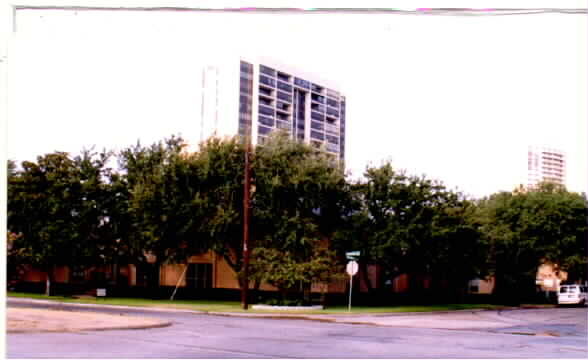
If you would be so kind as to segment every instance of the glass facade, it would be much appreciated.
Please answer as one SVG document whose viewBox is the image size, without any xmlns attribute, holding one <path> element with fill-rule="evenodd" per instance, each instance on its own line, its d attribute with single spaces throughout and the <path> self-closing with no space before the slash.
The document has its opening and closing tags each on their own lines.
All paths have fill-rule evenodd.
<svg viewBox="0 0 588 360">
<path fill-rule="evenodd" d="M 313 146 L 343 160 L 345 155 L 345 136 L 346 106 L 345 97 L 337 92 L 324 86 L 287 73 L 279 69 L 259 64 L 259 75 L 252 65 L 244 61 L 240 62 L 239 104 L 239 134 L 251 136 L 251 126 L 257 126 L 258 144 L 263 144 L 271 132 L 280 129 L 289 132 L 294 139 L 309 143 Z M 253 95 L 254 83 L 257 100 L 255 103 L 256 109 L 253 108 Z"/>
<path fill-rule="evenodd" d="M 342 97 L 340 104 L 340 146 L 339 151 L 340 159 L 344 161 L 345 153 L 345 129 L 346 107 L 346 102 L 345 98 Z"/>
<path fill-rule="evenodd" d="M 240 64 L 239 109 L 238 128 L 239 136 L 244 136 L 251 137 L 252 122 L 253 78 L 253 65 L 247 62 L 241 61 Z"/>
<path fill-rule="evenodd" d="M 306 93 L 298 89 L 294 89 L 294 115 L 293 128 L 296 139 L 303 141 L 305 134 L 305 117 L 306 101 L 305 97 Z"/>
</svg>

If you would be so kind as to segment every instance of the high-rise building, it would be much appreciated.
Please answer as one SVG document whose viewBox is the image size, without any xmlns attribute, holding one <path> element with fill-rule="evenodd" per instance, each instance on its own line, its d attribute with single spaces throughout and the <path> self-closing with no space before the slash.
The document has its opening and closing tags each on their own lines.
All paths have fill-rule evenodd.
<svg viewBox="0 0 588 360">
<path fill-rule="evenodd" d="M 258 58 L 226 57 L 204 67 L 202 76 L 201 141 L 212 135 L 219 136 L 250 136 L 253 145 L 263 143 L 269 133 L 277 129 L 285 130 L 293 138 L 324 150 L 333 157 L 344 161 L 345 153 L 346 98 L 334 83 L 302 70 L 278 63 L 274 60 Z"/>
<path fill-rule="evenodd" d="M 535 187 L 539 182 L 547 181 L 559 184 L 565 186 L 566 168 L 566 163 L 565 154 L 563 151 L 547 147 L 539 146 L 529 146 L 528 151 L 528 187 L 531 188 Z"/>
</svg>

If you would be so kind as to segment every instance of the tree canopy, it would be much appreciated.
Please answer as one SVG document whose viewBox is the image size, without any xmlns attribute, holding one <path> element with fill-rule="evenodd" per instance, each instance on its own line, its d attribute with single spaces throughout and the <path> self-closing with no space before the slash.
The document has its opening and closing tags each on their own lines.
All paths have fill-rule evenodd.
<svg viewBox="0 0 588 360">
<path fill-rule="evenodd" d="M 586 278 L 587 197 L 553 184 L 543 184 L 536 189 L 518 189 L 512 192 L 500 192 L 479 200 L 467 199 L 463 194 L 425 176 L 410 175 L 386 162 L 379 166 L 368 166 L 361 180 L 349 181 L 339 164 L 322 151 L 292 140 L 285 134 L 276 133 L 251 153 L 251 228 L 252 264 L 251 281 L 271 283 L 283 290 L 309 287 L 312 282 L 323 281 L 341 272 L 345 252 L 359 250 L 362 279 L 369 289 L 383 286 L 368 279 L 366 266 L 373 264 L 384 270 L 382 279 L 390 280 L 401 274 L 430 276 L 433 287 L 444 286 L 462 294 L 469 279 L 491 275 L 496 276 L 496 293 L 532 292 L 538 265 L 548 262 L 569 273 L 570 282 Z M 186 263 L 190 256 L 210 251 L 222 256 L 235 273 L 242 287 L 243 246 L 244 144 L 237 138 L 227 139 L 211 138 L 199 145 L 196 151 L 188 152 L 183 138 L 173 137 L 146 146 L 138 143 L 119 152 L 84 150 L 74 157 L 60 151 L 37 157 L 37 161 L 8 162 L 8 223 L 11 264 L 24 261 L 47 270 L 56 265 L 89 266 L 113 263 L 144 264 L 153 255 L 158 265 L 164 262 Z M 118 160 L 118 170 L 110 167 L 113 159 Z"/>
</svg>

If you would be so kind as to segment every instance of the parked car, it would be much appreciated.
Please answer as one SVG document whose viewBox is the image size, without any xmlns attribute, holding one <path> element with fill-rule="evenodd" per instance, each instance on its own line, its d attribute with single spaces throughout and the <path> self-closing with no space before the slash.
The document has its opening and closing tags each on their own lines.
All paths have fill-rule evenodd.
<svg viewBox="0 0 588 360">
<path fill-rule="evenodd" d="M 570 305 L 575 304 L 586 305 L 588 302 L 588 286 L 580 285 L 561 285 L 559 289 L 558 296 L 558 305 Z"/>
</svg>

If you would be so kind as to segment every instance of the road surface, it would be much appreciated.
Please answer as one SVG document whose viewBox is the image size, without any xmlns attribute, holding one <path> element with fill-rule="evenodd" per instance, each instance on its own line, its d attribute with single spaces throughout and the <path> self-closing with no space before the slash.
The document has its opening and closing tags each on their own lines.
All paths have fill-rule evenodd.
<svg viewBox="0 0 588 360">
<path fill-rule="evenodd" d="M 139 330 L 82 331 L 78 332 L 7 334 L 7 357 L 12 358 L 312 358 L 553 358 L 588 358 L 587 308 L 571 308 L 470 312 L 459 312 L 438 314 L 376 316 L 380 325 L 337 323 L 323 321 L 224 316 L 217 316 L 185 312 L 158 311 L 138 309 L 99 309 L 87 308 L 81 310 L 163 319 L 172 323 L 169 327 Z M 56 305 L 61 310 L 73 310 L 67 305 Z"/>
</svg>

